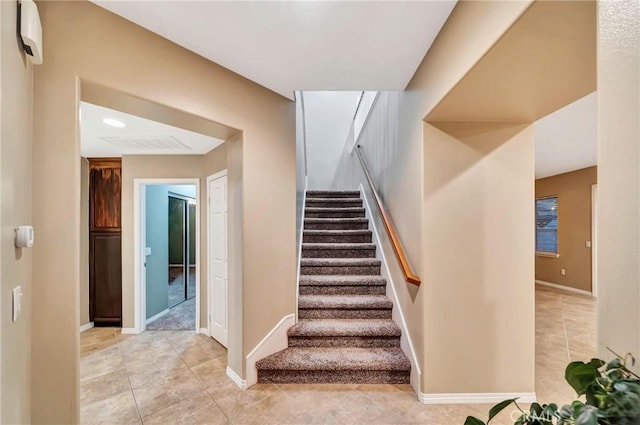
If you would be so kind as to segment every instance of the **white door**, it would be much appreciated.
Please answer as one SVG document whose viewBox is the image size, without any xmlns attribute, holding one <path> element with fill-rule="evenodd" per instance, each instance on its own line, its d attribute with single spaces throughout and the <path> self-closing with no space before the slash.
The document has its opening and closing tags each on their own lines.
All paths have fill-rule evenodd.
<svg viewBox="0 0 640 425">
<path fill-rule="evenodd" d="M 227 242 L 227 175 L 208 181 L 208 194 L 209 216 L 208 220 L 209 226 L 209 250 L 209 304 L 210 308 L 209 327 L 211 336 L 227 348 L 228 336 L 228 277 Z"/>
</svg>

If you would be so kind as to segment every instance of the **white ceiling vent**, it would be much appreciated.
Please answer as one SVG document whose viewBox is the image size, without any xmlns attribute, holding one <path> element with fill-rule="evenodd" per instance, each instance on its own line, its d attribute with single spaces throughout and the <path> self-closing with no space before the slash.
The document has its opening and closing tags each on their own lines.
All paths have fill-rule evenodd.
<svg viewBox="0 0 640 425">
<path fill-rule="evenodd" d="M 147 150 L 179 150 L 192 151 L 191 147 L 172 136 L 114 136 L 110 137 L 100 137 L 100 139 L 109 143 L 121 149 L 126 150 L 146 151 Z"/>
</svg>

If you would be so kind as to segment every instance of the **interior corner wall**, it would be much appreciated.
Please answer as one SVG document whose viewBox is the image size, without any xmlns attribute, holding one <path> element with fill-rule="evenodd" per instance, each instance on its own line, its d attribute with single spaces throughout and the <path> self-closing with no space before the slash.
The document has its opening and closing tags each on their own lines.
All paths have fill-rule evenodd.
<svg viewBox="0 0 640 425">
<path fill-rule="evenodd" d="M 89 300 L 89 162 L 84 156 L 81 160 L 81 169 L 80 173 L 81 177 L 80 212 L 80 285 L 79 291 L 80 309 L 80 326 L 90 323 Z"/>
<path fill-rule="evenodd" d="M 597 269 L 598 291 L 598 346 L 600 357 L 611 358 L 608 347 L 621 354 L 632 353 L 636 359 L 640 359 L 640 143 L 640 36 L 640 4 L 636 1 L 599 1 L 598 6 L 599 23 L 598 40 L 598 92 L 598 207 L 597 239 L 598 248 Z M 635 371 L 640 371 L 640 362 L 636 362 Z"/>
<path fill-rule="evenodd" d="M 16 26 L 18 1 L 2 1 L 0 5 L 0 139 L 0 222 L 1 228 L 0 303 L 1 324 L 0 359 L 1 366 L 0 411 L 0 423 L 12 424 L 31 423 L 30 413 L 32 378 L 31 370 L 32 304 L 32 250 L 14 248 L 14 230 L 18 225 L 32 225 L 32 166 L 33 114 L 33 68 L 28 58 L 21 49 Z M 23 288 L 22 311 L 17 321 L 12 323 L 12 289 L 19 285 Z M 42 244 L 36 227 L 36 244 Z"/>
<path fill-rule="evenodd" d="M 78 120 L 81 81 L 89 81 L 154 103 L 171 107 L 242 131 L 243 269 L 243 350 L 248 353 L 283 317 L 295 312 L 295 112 L 293 102 L 87 1 L 38 2 L 43 31 L 44 63 L 34 71 L 33 213 L 39 241 L 33 251 L 33 328 L 32 373 L 38 378 L 33 380 L 31 423 L 74 423 L 78 421 L 79 385 L 79 307 L 80 209 L 67 207 L 80 203 L 80 158 Z M 124 326 L 132 326 L 131 305 L 123 303 Z M 123 221 L 123 256 L 127 248 L 124 242 L 132 226 Z M 123 279 L 123 291 L 131 290 L 131 284 Z M 270 309 L 264 309 L 264 299 L 270 299 Z M 60 202 L 60 194 L 65 194 L 68 203 Z"/>
<path fill-rule="evenodd" d="M 423 213 L 424 283 L 421 287 L 425 330 L 423 392 L 441 394 L 464 393 L 534 393 L 534 257 L 533 203 L 534 193 L 534 134 L 531 126 L 514 124 L 471 124 L 463 136 L 453 136 L 425 122 L 424 127 L 424 164 L 425 180 Z"/>
<path fill-rule="evenodd" d="M 557 212 L 558 218 L 558 258 L 537 255 L 535 261 L 536 272 L 535 277 L 539 280 L 589 292 L 592 290 L 592 249 L 586 246 L 586 241 L 592 241 L 592 185 L 597 183 L 597 167 L 594 166 L 578 170 L 536 180 L 535 185 L 535 197 L 539 198 L 551 196 L 557 196 L 558 200 Z M 565 269 L 566 275 L 561 275 L 561 269 Z"/>
<path fill-rule="evenodd" d="M 168 186 L 162 185 L 146 185 L 145 194 L 146 247 L 151 249 L 151 255 L 146 256 L 146 280 L 145 284 L 146 298 L 146 320 L 162 312 L 169 308 L 168 292 L 169 268 L 168 193 Z"/>
</svg>

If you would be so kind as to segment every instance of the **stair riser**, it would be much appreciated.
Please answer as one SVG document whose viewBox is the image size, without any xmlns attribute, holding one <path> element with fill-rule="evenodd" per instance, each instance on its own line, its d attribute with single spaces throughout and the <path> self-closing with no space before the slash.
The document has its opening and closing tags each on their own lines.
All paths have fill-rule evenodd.
<svg viewBox="0 0 640 425">
<path fill-rule="evenodd" d="M 392 313 L 391 309 L 364 309 L 360 310 L 352 309 L 299 309 L 299 313 L 298 315 L 299 319 L 392 319 Z"/>
<path fill-rule="evenodd" d="M 361 348 L 382 347 L 400 347 L 400 337 L 289 337 L 289 347 L 357 347 Z"/>
<path fill-rule="evenodd" d="M 348 370 L 258 370 L 258 383 L 321 383 L 344 384 L 406 384 L 410 383 L 410 371 L 370 371 Z"/>
<path fill-rule="evenodd" d="M 304 223 L 304 230 L 368 230 L 368 222 L 338 222 L 336 223 L 329 222 L 325 223 Z"/>
<path fill-rule="evenodd" d="M 375 248 L 371 249 L 308 249 L 302 248 L 302 258 L 375 258 Z"/>
<path fill-rule="evenodd" d="M 335 235 L 325 235 L 303 234 L 303 243 L 372 243 L 372 234 L 357 234 Z"/>
<path fill-rule="evenodd" d="M 345 286 L 327 285 L 325 286 L 299 286 L 299 295 L 385 295 L 386 291 L 386 286 Z"/>
<path fill-rule="evenodd" d="M 309 199 L 307 198 L 305 203 L 306 207 L 319 208 L 339 208 L 362 207 L 362 200 L 360 199 L 350 200 L 346 199 L 338 201 L 331 200 L 317 199 Z"/>
<path fill-rule="evenodd" d="M 306 195 L 307 198 L 360 198 L 360 192 L 355 191 L 343 192 L 325 192 L 309 191 Z"/>
<path fill-rule="evenodd" d="M 328 266 L 322 266 L 318 267 L 312 266 L 301 266 L 300 271 L 300 275 L 380 275 L 380 266 L 346 266 L 342 267 L 338 266 L 334 267 Z"/>
<path fill-rule="evenodd" d="M 305 211 L 305 217 L 308 218 L 362 218 L 366 216 L 364 210 L 360 211 L 346 211 L 334 210 L 332 211 L 324 211 L 320 212 L 314 211 Z"/>
</svg>

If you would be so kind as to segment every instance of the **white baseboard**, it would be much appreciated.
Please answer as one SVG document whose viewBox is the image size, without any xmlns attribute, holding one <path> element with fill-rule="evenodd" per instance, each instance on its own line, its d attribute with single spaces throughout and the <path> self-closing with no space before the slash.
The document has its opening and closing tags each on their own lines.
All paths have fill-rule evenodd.
<svg viewBox="0 0 640 425">
<path fill-rule="evenodd" d="M 169 313 L 170 309 L 166 309 L 162 311 L 151 317 L 147 319 L 146 318 L 145 324 L 149 324 L 163 316 Z"/>
<path fill-rule="evenodd" d="M 535 283 L 544 286 L 562 290 L 582 295 L 590 296 L 594 296 L 591 292 L 562 285 L 544 281 L 540 280 L 535 280 Z"/>
<path fill-rule="evenodd" d="M 495 404 L 507 399 L 518 398 L 518 402 L 527 403 L 532 403 L 536 401 L 536 396 L 535 392 L 530 392 L 526 393 L 451 393 L 431 394 L 419 393 L 419 401 L 424 404 Z"/>
<path fill-rule="evenodd" d="M 247 387 L 247 381 L 242 379 L 239 375 L 228 366 L 227 365 L 226 372 L 227 375 L 240 389 L 245 390 Z"/>
<path fill-rule="evenodd" d="M 295 324 L 295 315 L 291 314 L 282 318 L 280 321 L 256 346 L 246 357 L 246 378 L 245 385 L 249 387 L 257 383 L 257 370 L 255 365 L 257 361 L 277 352 L 287 348 L 288 344 L 287 330 Z"/>
<path fill-rule="evenodd" d="M 416 351 L 409 336 L 408 328 L 400 302 L 394 284 L 386 257 L 382 248 L 382 243 L 379 232 L 375 226 L 375 221 L 372 216 L 372 206 L 369 201 L 365 190 L 363 184 L 360 184 L 359 189 L 362 196 L 365 208 L 365 213 L 370 223 L 374 238 L 373 240 L 377 247 L 376 251 L 382 261 L 381 274 L 387 281 L 387 295 L 393 303 L 394 307 L 392 311 L 392 319 L 401 329 L 401 348 L 408 358 L 411 364 L 410 383 L 416 394 L 420 394 L 421 370 Z"/>
<path fill-rule="evenodd" d="M 121 334 L 128 334 L 133 335 L 140 334 L 141 332 L 139 329 L 135 328 L 123 328 L 125 327 L 121 328 Z"/>
<path fill-rule="evenodd" d="M 200 328 L 198 332 L 198 333 L 203 334 L 210 337 L 211 336 L 209 332 L 209 329 L 207 328 Z"/>
<path fill-rule="evenodd" d="M 79 331 L 81 333 L 86 331 L 94 327 L 94 322 L 89 322 L 85 324 L 80 326 Z"/>
</svg>

